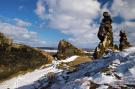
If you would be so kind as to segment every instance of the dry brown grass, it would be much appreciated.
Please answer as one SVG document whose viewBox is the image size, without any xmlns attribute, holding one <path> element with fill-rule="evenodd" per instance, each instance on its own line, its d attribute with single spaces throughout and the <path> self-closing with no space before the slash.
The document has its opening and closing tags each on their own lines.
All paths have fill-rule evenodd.
<svg viewBox="0 0 135 89">
<path fill-rule="evenodd" d="M 82 63 L 88 62 L 92 61 L 92 58 L 86 57 L 77 57 L 79 58 L 75 58 L 77 59 L 73 61 L 67 63 L 67 65 L 72 66 L 72 67 Z"/>
<path fill-rule="evenodd" d="M 81 56 L 83 57 L 79 57 L 74 60 L 75 61 L 67 62 L 62 62 L 56 66 L 58 67 L 56 68 L 63 69 L 69 71 L 74 71 L 76 68 L 76 66 L 82 63 L 84 63 L 89 62 L 93 60 L 92 58 Z"/>
</svg>

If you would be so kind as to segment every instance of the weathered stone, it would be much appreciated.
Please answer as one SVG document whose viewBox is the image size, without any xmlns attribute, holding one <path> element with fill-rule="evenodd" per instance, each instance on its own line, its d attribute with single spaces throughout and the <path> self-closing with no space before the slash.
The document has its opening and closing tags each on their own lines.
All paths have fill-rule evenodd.
<svg viewBox="0 0 135 89">
<path fill-rule="evenodd" d="M 119 49 L 122 50 L 126 48 L 131 47 L 130 43 L 128 41 L 126 33 L 121 30 L 119 36 L 120 36 L 120 40 Z"/>
<path fill-rule="evenodd" d="M 1 46 L 6 45 L 12 45 L 12 41 L 13 43 L 12 39 L 8 38 L 10 37 L 5 37 L 3 33 L 0 33 L 0 44 Z"/>
<path fill-rule="evenodd" d="M 18 72 L 21 71 L 25 71 L 34 69 L 39 67 L 45 64 L 50 63 L 51 63 L 51 62 L 53 58 L 51 55 L 46 52 L 45 52 L 41 50 L 36 49 L 29 46 L 20 44 L 16 44 L 12 43 L 12 40 L 11 40 L 5 36 L 3 35 L 5 34 L 0 33 L 0 70 L 4 70 L 2 71 L 0 71 L 0 80 L 7 78 L 13 74 Z"/>
<path fill-rule="evenodd" d="M 74 46 L 70 43 L 64 40 L 61 40 L 58 45 L 58 51 L 56 55 L 56 57 L 60 60 L 67 59 L 65 58 L 70 57 L 74 55 L 84 55 L 84 51 L 81 49 L 79 49 Z"/>
<path fill-rule="evenodd" d="M 100 58 L 107 50 L 107 49 L 111 48 L 109 49 L 113 49 L 114 47 L 113 42 L 113 38 L 112 25 L 111 27 L 112 20 L 109 14 L 107 13 L 109 12 L 104 12 L 103 15 L 104 19 L 103 17 L 102 22 L 99 28 L 98 37 L 100 41 L 99 45 L 95 48 L 95 50 L 94 55 L 93 55 L 95 59 Z"/>
</svg>

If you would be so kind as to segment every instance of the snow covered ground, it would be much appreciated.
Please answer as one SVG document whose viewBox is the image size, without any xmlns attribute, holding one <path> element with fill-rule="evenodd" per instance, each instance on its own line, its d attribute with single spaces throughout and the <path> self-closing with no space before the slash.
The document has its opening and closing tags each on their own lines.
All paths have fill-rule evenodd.
<svg viewBox="0 0 135 89">
<path fill-rule="evenodd" d="M 47 66 L 49 67 L 43 68 L 45 67 L 41 67 L 41 68 L 36 70 L 32 72 L 27 73 L 23 75 L 18 76 L 11 79 L 3 82 L 4 83 L 0 83 L 0 89 L 8 89 L 6 88 L 15 89 L 17 88 L 22 89 L 32 89 L 36 87 L 37 86 L 39 85 L 35 83 L 37 82 L 36 81 L 48 74 L 50 72 L 52 72 L 57 73 L 63 71 L 61 70 L 56 68 L 57 64 L 59 64 L 61 62 L 69 62 L 74 60 L 79 56 L 73 56 L 64 60 L 58 61 L 53 60 L 55 61 L 51 62 L 53 63 Z M 30 86 L 25 86 L 25 85 L 29 85 Z M 24 86 L 26 87 L 21 87 Z"/>
<path fill-rule="evenodd" d="M 92 89 L 90 83 L 90 81 L 95 82 L 93 83 L 98 84 L 97 87 L 97 89 L 111 89 L 109 88 L 122 89 L 124 88 L 129 89 L 135 89 L 135 47 L 131 47 L 131 48 L 125 50 L 121 52 L 111 53 L 107 55 L 101 59 L 91 62 L 92 63 L 87 63 L 80 65 L 79 70 L 74 73 L 68 74 L 69 78 L 68 77 L 69 81 L 63 86 L 65 87 L 59 87 L 62 89 L 72 89 L 74 87 L 76 89 Z M 66 88 L 66 87 L 70 87 L 71 88 Z M 58 89 L 57 87 L 56 89 Z"/>
<path fill-rule="evenodd" d="M 6 88 L 14 89 L 22 86 L 31 84 L 35 81 L 44 76 L 48 73 L 51 72 L 55 72 L 56 73 L 61 71 L 57 69 L 54 68 L 56 67 L 51 66 L 50 67 L 43 69 L 39 69 L 32 72 L 28 73 L 24 75 L 21 75 L 19 76 L 6 81 L 0 84 L 0 89 L 8 89 Z M 31 89 L 31 88 L 35 86 L 36 85 L 32 86 L 28 86 L 27 88 L 25 86 L 25 89 Z"/>
<path fill-rule="evenodd" d="M 38 69 L 30 73 L 13 78 L 4 82 L 0 84 L 0 89 L 8 89 L 6 88 L 15 89 L 32 89 L 36 88 L 39 89 L 43 87 L 49 89 L 111 89 L 109 88 L 121 89 L 125 88 L 126 89 L 135 89 L 135 47 L 131 47 L 131 48 L 125 50 L 121 52 L 114 52 L 116 53 L 111 52 L 107 55 L 105 56 L 101 59 L 94 60 L 93 62 L 84 63 L 79 65 L 76 70 L 71 72 L 63 70 L 57 69 L 57 64 L 58 64 L 62 61 L 53 61 L 53 63 L 46 68 L 40 69 Z M 65 60 L 63 61 L 65 62 L 69 62 L 74 60 L 78 57 L 76 56 L 72 56 L 72 57 Z M 50 79 L 51 78 L 46 77 L 46 75 L 50 72 L 51 72 L 55 73 L 54 77 Z"/>
<path fill-rule="evenodd" d="M 67 58 L 64 60 L 60 60 L 60 62 L 69 62 L 73 61 L 80 56 L 75 56 L 77 55 L 73 56 L 69 57 L 71 58 Z"/>
<path fill-rule="evenodd" d="M 54 53 L 58 52 L 56 51 L 58 50 L 53 50 L 46 49 L 43 51 Z"/>
</svg>

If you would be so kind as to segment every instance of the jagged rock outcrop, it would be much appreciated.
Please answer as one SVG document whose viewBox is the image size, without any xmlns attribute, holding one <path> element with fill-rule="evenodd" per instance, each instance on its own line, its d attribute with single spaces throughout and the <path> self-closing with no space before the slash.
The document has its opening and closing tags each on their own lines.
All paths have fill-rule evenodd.
<svg viewBox="0 0 135 89">
<path fill-rule="evenodd" d="M 5 37 L 3 33 L 0 33 L 0 56 L 2 54 L 1 51 L 4 50 L 2 51 L 6 50 L 10 50 L 10 44 L 11 46 L 13 42 L 12 39 L 11 39 L 7 37 Z"/>
<path fill-rule="evenodd" d="M 84 55 L 84 51 L 81 49 L 79 49 L 74 46 L 70 43 L 64 40 L 61 40 L 58 45 L 58 53 L 57 51 L 56 57 L 60 60 L 62 60 L 68 57 L 70 57 L 74 55 Z"/>
<path fill-rule="evenodd" d="M 108 12 L 104 12 L 103 15 L 104 19 L 103 17 L 102 22 L 99 28 L 98 35 L 98 39 L 99 37 L 100 42 L 96 48 L 95 49 L 94 55 L 93 55 L 95 59 L 99 58 L 108 50 L 106 49 L 113 48 L 114 48 L 113 42 L 113 38 L 112 25 L 111 26 L 112 20 Z"/>
<path fill-rule="evenodd" d="M 4 79 L 12 75 L 12 74 L 16 73 L 20 71 L 25 71 L 34 69 L 39 67 L 43 65 L 51 62 L 53 58 L 51 55 L 41 50 L 36 49 L 28 46 L 26 45 L 17 44 L 13 44 L 12 40 L 8 38 L 5 36 L 3 35 L 5 34 L 0 33 L 0 80 Z"/>
<path fill-rule="evenodd" d="M 3 33 L 0 33 L 0 46 L 4 46 L 5 44 L 8 45 L 12 45 L 13 42 L 11 41 L 13 40 L 7 37 L 5 37 Z"/>
<path fill-rule="evenodd" d="M 131 47 L 130 43 L 128 41 L 127 36 L 125 32 L 121 30 L 119 35 L 120 37 L 120 38 L 119 50 L 122 50 L 126 48 Z"/>
</svg>

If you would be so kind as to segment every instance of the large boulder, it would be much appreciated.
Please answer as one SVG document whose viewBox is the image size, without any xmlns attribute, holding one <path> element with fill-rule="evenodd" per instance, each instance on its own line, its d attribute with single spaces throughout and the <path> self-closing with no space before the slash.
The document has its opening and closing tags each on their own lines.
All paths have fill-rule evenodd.
<svg viewBox="0 0 135 89">
<path fill-rule="evenodd" d="M 97 35 L 100 41 L 100 42 L 96 48 L 95 49 L 94 55 L 93 55 L 95 59 L 102 57 L 105 52 L 109 49 L 113 49 L 114 51 L 115 47 L 113 43 L 113 38 L 112 25 L 111 26 L 112 20 L 108 12 L 104 12 L 103 15 L 104 19 L 103 17 L 102 22 L 99 28 L 98 35 Z"/>
<path fill-rule="evenodd" d="M 57 59 L 62 60 L 68 58 L 66 57 L 70 57 L 74 55 L 84 55 L 85 54 L 83 50 L 81 49 L 79 49 L 70 43 L 64 40 L 61 40 L 58 45 L 58 51 L 56 55 Z"/>
<path fill-rule="evenodd" d="M 131 47 L 131 45 L 128 41 L 127 36 L 125 32 L 121 30 L 119 36 L 120 36 L 120 40 L 119 49 L 121 50 L 125 49 L 129 47 Z"/>
<path fill-rule="evenodd" d="M 29 46 L 20 44 L 16 44 L 12 43 L 12 40 L 11 40 L 5 36 L 3 35 L 5 34 L 0 33 L 0 80 L 7 78 L 12 75 L 21 71 L 23 71 L 32 70 L 48 63 L 52 63 L 51 62 L 53 58 L 51 55 L 46 52 L 43 51 L 38 49 L 33 48 Z"/>
</svg>

